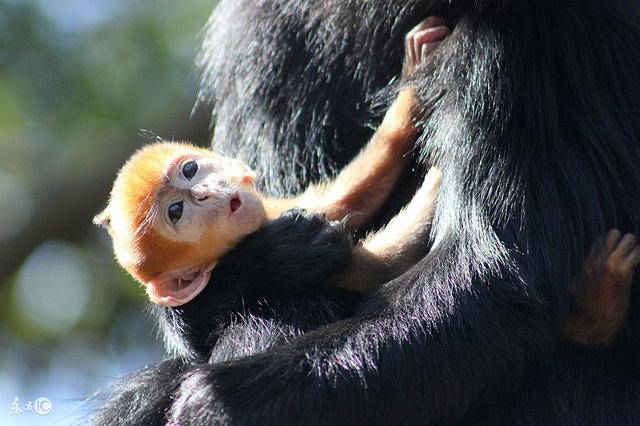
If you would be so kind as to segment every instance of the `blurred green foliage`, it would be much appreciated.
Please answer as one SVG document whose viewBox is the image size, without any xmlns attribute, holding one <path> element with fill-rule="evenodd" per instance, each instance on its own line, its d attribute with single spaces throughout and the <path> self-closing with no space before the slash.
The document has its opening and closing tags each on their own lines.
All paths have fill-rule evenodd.
<svg viewBox="0 0 640 426">
<path fill-rule="evenodd" d="M 199 42 L 197 37 L 215 3 L 211 0 L 0 0 L 0 296 L 4 302 L 0 315 L 0 407 L 6 403 L 6 410 L 0 411 L 0 424 L 38 422 L 27 413 L 5 419 L 15 395 L 25 400 L 48 395 L 59 414 L 115 376 L 131 370 L 162 355 L 151 323 L 143 316 L 143 290 L 116 266 L 107 234 L 90 223 L 93 215 L 106 205 L 108 191 L 118 168 L 135 149 L 148 141 L 150 132 L 166 139 L 188 139 L 201 144 L 207 144 L 207 111 L 191 116 L 198 80 L 191 66 Z"/>
</svg>

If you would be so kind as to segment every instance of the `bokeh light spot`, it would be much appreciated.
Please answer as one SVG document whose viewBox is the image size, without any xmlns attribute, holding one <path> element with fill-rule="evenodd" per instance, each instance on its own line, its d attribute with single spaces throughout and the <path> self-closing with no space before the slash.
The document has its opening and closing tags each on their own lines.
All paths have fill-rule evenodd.
<svg viewBox="0 0 640 426">
<path fill-rule="evenodd" d="M 15 299 L 15 306 L 24 318 L 43 331 L 53 335 L 64 335 L 80 320 L 89 302 L 91 274 L 81 255 L 70 244 L 58 241 L 48 241 L 37 248 L 28 258 L 19 272 L 16 280 Z"/>
</svg>

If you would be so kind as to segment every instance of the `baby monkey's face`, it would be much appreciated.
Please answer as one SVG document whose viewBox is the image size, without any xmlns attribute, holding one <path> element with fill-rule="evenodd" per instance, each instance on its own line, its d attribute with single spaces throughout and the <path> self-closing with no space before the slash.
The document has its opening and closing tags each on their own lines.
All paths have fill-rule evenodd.
<svg viewBox="0 0 640 426">
<path fill-rule="evenodd" d="M 151 264 L 163 263 L 168 269 L 152 277 L 147 283 L 147 291 L 152 301 L 168 306 L 178 306 L 189 301 L 204 289 L 218 260 L 244 237 L 260 228 L 267 219 L 263 204 L 254 187 L 254 173 L 242 162 L 210 152 L 205 154 L 195 151 L 180 154 L 170 159 L 164 169 L 162 182 L 156 196 L 152 228 L 168 240 L 182 244 L 182 248 L 176 249 L 175 245 L 149 244 Z"/>
<path fill-rule="evenodd" d="M 156 205 L 155 226 L 166 237 L 172 240 L 204 244 L 210 256 L 219 257 L 242 238 L 260 228 L 266 219 L 262 203 L 254 188 L 254 174 L 243 162 L 212 153 L 207 156 L 195 152 L 179 155 L 169 161 L 164 172 L 164 183 L 158 192 Z"/>
<path fill-rule="evenodd" d="M 217 262 L 244 237 L 260 228 L 268 220 L 260 197 L 254 187 L 254 174 L 244 163 L 189 144 L 161 142 L 143 148 L 134 154 L 121 170 L 114 184 L 108 207 L 93 220 L 106 227 L 112 236 L 115 255 L 121 265 L 146 287 L 151 301 L 168 306 L 177 306 L 188 302 L 204 289 Z"/>
</svg>

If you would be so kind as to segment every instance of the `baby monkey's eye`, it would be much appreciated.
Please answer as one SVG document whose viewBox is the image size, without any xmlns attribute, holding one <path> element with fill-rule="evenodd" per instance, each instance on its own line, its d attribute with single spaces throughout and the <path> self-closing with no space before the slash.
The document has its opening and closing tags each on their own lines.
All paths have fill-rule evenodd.
<svg viewBox="0 0 640 426">
<path fill-rule="evenodd" d="M 168 216 L 172 224 L 176 224 L 180 219 L 182 217 L 184 205 L 183 206 L 183 201 L 179 201 L 181 202 L 176 202 L 172 204 L 168 207 Z"/>
<path fill-rule="evenodd" d="M 184 177 L 188 180 L 190 180 L 194 177 L 198 170 L 198 166 L 196 162 L 194 161 L 189 161 L 185 163 L 184 163 L 182 167 L 182 173 Z"/>
</svg>

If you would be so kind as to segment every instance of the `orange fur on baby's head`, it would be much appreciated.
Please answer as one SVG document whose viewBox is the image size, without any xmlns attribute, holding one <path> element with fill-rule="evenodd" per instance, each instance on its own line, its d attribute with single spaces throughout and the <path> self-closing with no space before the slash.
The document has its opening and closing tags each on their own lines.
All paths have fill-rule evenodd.
<svg viewBox="0 0 640 426">
<path fill-rule="evenodd" d="M 164 272 L 184 267 L 186 258 L 192 262 L 199 257 L 193 244 L 183 241 L 174 241 L 163 235 L 152 225 L 158 214 L 155 204 L 158 193 L 169 178 L 165 173 L 172 160 L 184 156 L 197 154 L 210 157 L 216 154 L 208 150 L 184 143 L 159 142 L 143 147 L 132 156 L 121 169 L 115 181 L 107 209 L 95 218 L 95 222 L 108 228 L 113 240 L 114 250 L 117 259 L 121 265 L 137 279 L 142 282 L 148 282 Z"/>
</svg>

